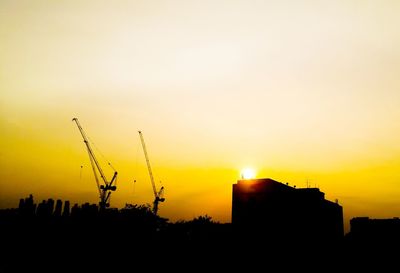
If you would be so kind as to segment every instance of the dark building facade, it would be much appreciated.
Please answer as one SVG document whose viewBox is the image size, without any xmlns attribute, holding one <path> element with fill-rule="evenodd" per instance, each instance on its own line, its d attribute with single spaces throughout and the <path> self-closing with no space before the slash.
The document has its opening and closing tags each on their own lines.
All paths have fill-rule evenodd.
<svg viewBox="0 0 400 273">
<path fill-rule="evenodd" d="M 245 180 L 239 180 L 233 187 L 232 210 L 232 223 L 235 228 L 256 234 L 262 234 L 266 237 L 272 239 L 279 239 L 284 238 L 289 240 L 296 239 L 296 240 L 333 241 L 343 238 L 344 234 L 343 223 L 343 211 L 341 206 L 334 202 L 329 201 L 324 198 L 324 193 L 317 188 L 300 188 L 298 189 L 271 179 L 247 179 Z"/>
<path fill-rule="evenodd" d="M 353 240 L 358 240 L 367 243 L 386 243 L 386 244 L 395 242 L 398 243 L 400 242 L 400 218 L 376 219 L 372 219 L 368 217 L 355 217 L 350 220 L 350 232 L 348 236 Z"/>
</svg>

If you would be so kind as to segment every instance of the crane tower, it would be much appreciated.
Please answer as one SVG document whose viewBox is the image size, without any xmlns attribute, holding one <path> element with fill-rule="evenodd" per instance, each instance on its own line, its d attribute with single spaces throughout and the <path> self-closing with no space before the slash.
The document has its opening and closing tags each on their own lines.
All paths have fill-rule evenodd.
<svg viewBox="0 0 400 273">
<path fill-rule="evenodd" d="M 146 161 L 149 174 L 152 186 L 155 199 L 154 198 L 153 205 L 153 209 L 152 209 L 154 214 L 157 215 L 158 207 L 159 202 L 164 202 L 165 200 L 164 196 L 163 198 L 164 187 L 161 187 L 159 191 L 157 191 L 155 184 L 153 175 L 149 159 L 145 143 L 142 132 L 140 131 L 138 131 L 141 141 L 142 146 Z"/>
<path fill-rule="evenodd" d="M 109 181 L 108 181 L 89 143 L 88 139 L 77 118 L 73 118 L 72 121 L 76 121 L 75 122 L 83 138 L 84 142 L 86 146 L 90 161 L 93 171 L 95 179 L 99 193 L 100 201 L 99 203 L 100 211 L 104 211 L 108 207 L 110 206 L 110 198 L 111 192 L 116 190 L 115 184 L 118 172 L 114 170 L 113 178 Z M 99 172 L 103 184 L 100 184 L 98 174 Z M 109 163 L 110 167 L 112 165 Z"/>
</svg>

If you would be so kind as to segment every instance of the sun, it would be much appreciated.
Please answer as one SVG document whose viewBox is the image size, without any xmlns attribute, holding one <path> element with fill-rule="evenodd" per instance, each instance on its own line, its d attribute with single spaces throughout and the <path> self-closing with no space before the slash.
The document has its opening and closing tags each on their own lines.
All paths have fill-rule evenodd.
<svg viewBox="0 0 400 273">
<path fill-rule="evenodd" d="M 241 178 L 244 179 L 254 179 L 256 175 L 256 173 L 254 169 L 250 168 L 245 168 L 241 170 Z"/>
</svg>

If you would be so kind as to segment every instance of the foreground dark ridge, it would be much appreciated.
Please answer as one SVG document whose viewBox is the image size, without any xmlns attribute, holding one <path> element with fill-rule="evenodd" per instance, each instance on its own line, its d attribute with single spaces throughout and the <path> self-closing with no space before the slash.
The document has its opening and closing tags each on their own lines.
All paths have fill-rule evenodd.
<svg viewBox="0 0 400 273">
<path fill-rule="evenodd" d="M 369 223 L 371 219 L 355 218 L 356 228 L 342 238 L 337 238 L 333 241 L 320 241 L 309 235 L 276 233 L 267 234 L 272 231 L 249 226 L 245 227 L 215 222 L 208 215 L 196 217 L 192 220 L 171 223 L 166 219 L 153 214 L 150 207 L 146 205 L 128 205 L 122 209 L 109 209 L 102 211 L 94 204 L 75 205 L 70 209 L 67 201 L 62 208 L 61 199 L 55 202 L 51 199 L 35 204 L 32 196 L 21 200 L 18 209 L 0 210 L 0 222 L 3 250 L 1 268 L 5 273 L 10 270 L 31 268 L 40 269 L 48 267 L 54 263 L 60 263 L 67 267 L 73 267 L 78 264 L 92 268 L 112 266 L 124 266 L 132 263 L 136 265 L 142 264 L 149 259 L 157 262 L 153 264 L 154 268 L 159 268 L 165 263 L 182 264 L 180 263 L 201 264 L 212 262 L 227 267 L 243 266 L 256 268 L 266 263 L 271 265 L 292 266 L 291 262 L 281 264 L 281 260 L 291 260 L 307 266 L 313 266 L 315 260 L 334 266 L 350 263 L 358 265 L 373 257 L 373 261 L 384 261 L 387 265 L 397 260 L 399 248 L 389 248 L 390 244 L 397 246 L 400 241 L 399 220 L 393 219 L 380 226 L 377 222 Z M 13 262 L 16 260 L 25 262 Z"/>
</svg>

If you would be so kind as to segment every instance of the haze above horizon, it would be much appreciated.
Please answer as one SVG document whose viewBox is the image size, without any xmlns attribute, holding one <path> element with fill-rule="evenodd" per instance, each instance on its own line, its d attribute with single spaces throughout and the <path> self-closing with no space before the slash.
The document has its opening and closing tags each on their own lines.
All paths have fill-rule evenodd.
<svg viewBox="0 0 400 273">
<path fill-rule="evenodd" d="M 45 1 L 7 1 L 0 2 L 0 207 L 17 206 L 19 198 L 34 194 L 36 199 L 59 198 L 73 202 L 98 202 L 98 195 L 86 150 L 72 118 L 77 116 L 89 137 L 119 172 L 118 187 L 110 203 L 121 208 L 126 203 L 152 203 L 153 194 L 137 130 L 143 130 L 156 182 L 164 184 L 166 201 L 160 206 L 160 215 L 176 220 L 207 214 L 222 222 L 230 222 L 232 186 L 240 177 L 240 172 L 244 167 L 255 168 L 258 178 L 267 177 L 299 186 L 318 185 L 329 200 L 337 199 L 344 208 L 345 221 L 354 216 L 389 217 L 400 216 L 400 77 L 400 2 L 396 1 L 227 1 Z M 113 175 L 102 162 L 107 175 Z"/>
</svg>

